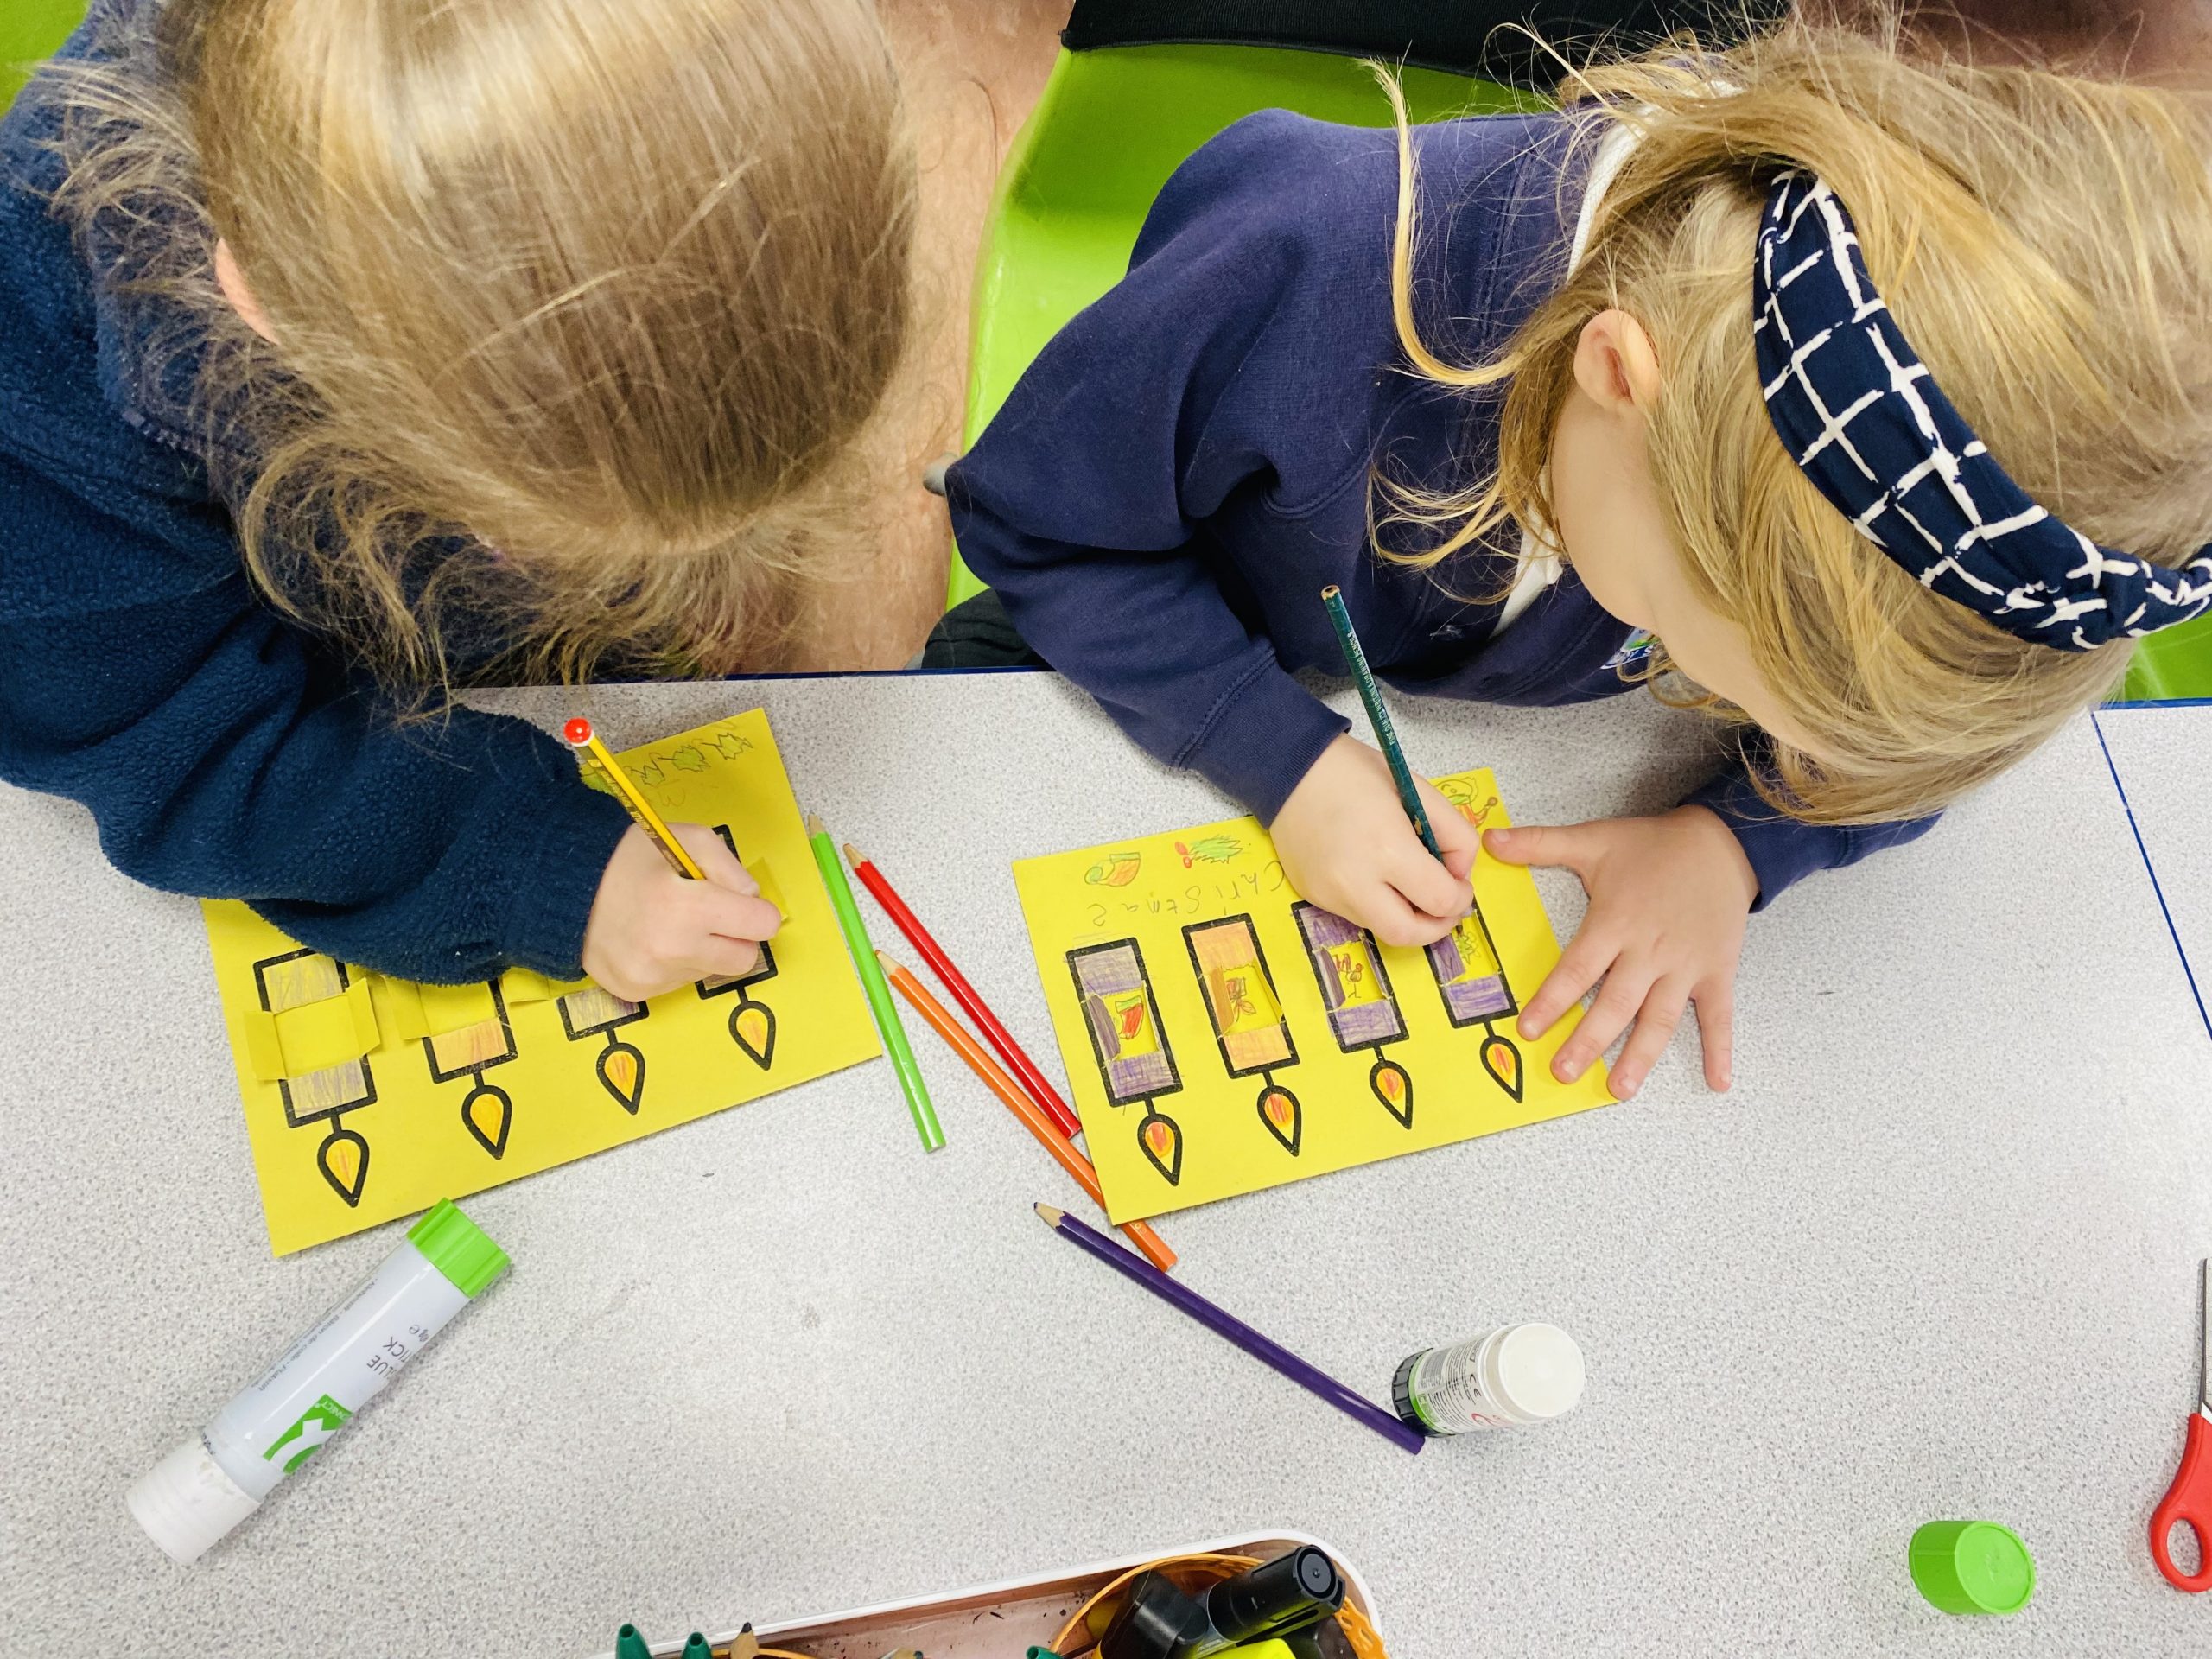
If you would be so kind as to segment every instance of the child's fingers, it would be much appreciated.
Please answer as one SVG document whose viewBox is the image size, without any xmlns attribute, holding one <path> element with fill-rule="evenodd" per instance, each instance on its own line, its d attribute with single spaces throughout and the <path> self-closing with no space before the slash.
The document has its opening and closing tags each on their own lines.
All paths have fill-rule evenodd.
<svg viewBox="0 0 2212 1659">
<path fill-rule="evenodd" d="M 1599 994 L 1553 1061 L 1553 1073 L 1560 1082 L 1573 1082 L 1629 1027 L 1644 1001 L 1656 976 L 1648 966 L 1631 963 L 1624 957 L 1616 961 L 1608 971 Z"/>
<path fill-rule="evenodd" d="M 1633 1031 L 1611 1074 L 1611 1087 L 1617 1098 L 1626 1100 L 1637 1093 L 1651 1066 L 1666 1050 L 1680 1025 L 1688 998 L 1688 989 L 1678 978 L 1662 977 L 1651 988 L 1637 1014 Z"/>
<path fill-rule="evenodd" d="M 1595 849 L 1589 825 L 1564 826 L 1519 826 L 1484 831 L 1483 843 L 1493 855 L 1506 862 L 1527 866 L 1562 867 L 1585 877 Z"/>
<path fill-rule="evenodd" d="M 696 971 L 686 972 L 686 979 L 701 979 L 715 974 L 736 978 L 752 971 L 760 961 L 759 945 L 748 940 L 711 936 L 701 943 L 694 965 Z"/>
<path fill-rule="evenodd" d="M 685 884 L 685 921 L 694 933 L 747 942 L 773 938 L 783 919 L 774 906 L 761 898 L 734 892 L 709 882 Z"/>
<path fill-rule="evenodd" d="M 1618 948 L 1611 936 L 1594 930 L 1586 923 L 1585 928 L 1572 939 L 1558 962 L 1524 1007 L 1518 1022 L 1518 1032 L 1524 1039 L 1535 1039 L 1544 1035 L 1567 1009 L 1576 1004 L 1614 963 Z"/>
<path fill-rule="evenodd" d="M 1452 931 L 1452 919 L 1438 919 L 1411 903 L 1396 887 L 1387 881 L 1378 885 L 1356 905 L 1359 916 L 1379 944 L 1405 948 L 1418 948 L 1434 942 Z M 1422 863 L 1440 877 L 1445 873 L 1415 842 Z"/>
<path fill-rule="evenodd" d="M 1424 925 L 1440 918 L 1436 926 L 1421 938 L 1389 941 L 1397 944 L 1427 944 L 1450 931 L 1450 925 L 1472 909 L 1471 888 L 1465 877 L 1456 875 L 1427 851 L 1408 830 L 1401 844 L 1393 843 L 1382 872 L 1383 878 L 1422 918 Z"/>
<path fill-rule="evenodd" d="M 1429 818 L 1444 865 L 1459 881 L 1467 881 L 1479 849 L 1479 834 L 1442 793 L 1424 779 L 1415 780 Z"/>
<path fill-rule="evenodd" d="M 1694 995 L 1703 1053 L 1705 1077 L 1709 1087 L 1716 1091 L 1727 1091 L 1732 1083 L 1732 1064 L 1733 982 L 1706 985 Z"/>
<path fill-rule="evenodd" d="M 745 895 L 758 895 L 760 887 L 718 834 L 705 826 L 688 823 L 671 824 L 671 830 L 710 882 Z"/>
</svg>

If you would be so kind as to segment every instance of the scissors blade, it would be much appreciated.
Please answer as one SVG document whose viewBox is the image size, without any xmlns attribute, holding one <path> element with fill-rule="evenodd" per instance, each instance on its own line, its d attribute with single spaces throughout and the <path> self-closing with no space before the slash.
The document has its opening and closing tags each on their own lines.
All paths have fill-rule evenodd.
<svg viewBox="0 0 2212 1659">
<path fill-rule="evenodd" d="M 2212 1257 L 2208 1257 L 2201 1265 L 2200 1313 L 2202 1350 L 2200 1359 L 2200 1410 L 2212 1418 Z"/>
</svg>

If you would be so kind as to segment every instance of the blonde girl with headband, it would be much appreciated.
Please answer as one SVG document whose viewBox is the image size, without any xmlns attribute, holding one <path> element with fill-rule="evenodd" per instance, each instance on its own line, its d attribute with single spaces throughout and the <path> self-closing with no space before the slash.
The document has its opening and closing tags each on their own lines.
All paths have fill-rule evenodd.
<svg viewBox="0 0 2212 1659">
<path fill-rule="evenodd" d="M 1909 63 L 1866 37 L 1791 25 L 1723 54 L 1685 51 L 1591 73 L 1565 111 L 1371 133 L 1267 113 L 1236 126 L 1186 163 L 1155 204 L 1124 282 L 1055 339 L 949 482 L 960 549 L 1026 639 L 1162 760 L 1198 770 L 1267 819 L 1298 890 L 1400 945 L 1438 939 L 1466 907 L 1476 832 L 1432 794 L 1441 863 L 1414 837 L 1380 758 L 1293 677 L 1341 666 L 1319 589 L 1341 586 L 1376 671 L 1404 690 L 1533 706 L 1618 694 L 1641 683 L 1704 709 L 1741 736 L 1741 758 L 1675 810 L 1648 817 L 1491 833 L 1498 857 L 1574 869 L 1591 898 L 1585 923 L 1522 1017 L 1532 1036 L 1600 988 L 1554 1069 L 1572 1078 L 1628 1030 L 1611 1082 L 1632 1095 L 1694 1002 L 1712 1087 L 1729 1084 L 1733 986 L 1747 917 L 1801 878 L 1919 834 L 1945 804 L 2026 754 L 2118 682 L 2133 638 L 2212 607 L 2212 203 L 2202 116 L 2177 95 L 2020 69 Z"/>
<path fill-rule="evenodd" d="M 444 690 L 468 679 L 722 672 L 760 663 L 846 531 L 856 455 L 905 345 L 913 181 L 896 77 L 869 0 L 99 0 L 86 25 L 0 125 L 0 777 L 83 802 L 118 868 L 156 887 L 246 899 L 302 942 L 349 961 L 431 981 L 483 978 L 516 963 L 635 997 L 749 965 L 779 918 L 716 836 L 678 829 L 709 880 L 682 882 L 556 741 L 520 722 L 443 707 Z"/>
</svg>

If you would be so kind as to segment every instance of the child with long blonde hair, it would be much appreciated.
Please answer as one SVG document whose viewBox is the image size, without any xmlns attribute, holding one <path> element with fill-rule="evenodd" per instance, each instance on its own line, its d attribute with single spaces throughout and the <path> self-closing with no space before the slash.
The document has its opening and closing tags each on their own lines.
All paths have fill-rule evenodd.
<svg viewBox="0 0 2212 1659">
<path fill-rule="evenodd" d="M 1157 201 L 1124 281 L 1053 340 L 948 483 L 960 547 L 1026 639 L 1163 760 L 1198 769 L 1266 818 L 1298 890 L 1398 944 L 1437 939 L 1466 908 L 1474 832 L 1432 796 L 1441 863 L 1414 839 L 1381 759 L 1293 676 L 1342 665 L 1319 589 L 1342 587 L 1376 670 L 1404 690 L 1529 705 L 1587 700 L 1649 683 L 1738 729 L 1742 758 L 1676 810 L 1652 817 L 1492 833 L 1497 856 L 1573 868 L 1591 898 L 1584 925 L 1522 1018 L 1533 1035 L 1603 984 L 1555 1066 L 1572 1077 L 1629 1030 L 1611 1083 L 1632 1095 L 1694 1002 L 1713 1087 L 1729 1083 L 1733 982 L 1748 915 L 1802 877 L 1917 834 L 1943 805 L 2027 753 L 2118 682 L 2133 638 L 2212 607 L 2212 200 L 2201 110 L 2173 94 L 2017 68 L 1908 63 L 1878 40 L 1794 23 L 1716 54 L 1687 45 L 1584 75 L 1564 111 L 1366 131 L 1267 113 L 1236 125 L 1189 161 Z"/>
<path fill-rule="evenodd" d="M 442 706 L 448 688 L 472 679 L 722 672 L 760 662 L 842 531 L 855 457 L 905 345 L 913 179 L 896 76 L 869 0 L 99 0 L 86 27 L 0 126 L 0 778 L 82 801 L 118 866 L 149 884 L 245 899 L 316 949 L 400 975 L 461 981 L 518 963 L 636 996 L 747 966 L 779 918 L 720 840 L 693 825 L 678 831 L 710 879 L 681 882 L 555 741 L 521 722 Z"/>
</svg>

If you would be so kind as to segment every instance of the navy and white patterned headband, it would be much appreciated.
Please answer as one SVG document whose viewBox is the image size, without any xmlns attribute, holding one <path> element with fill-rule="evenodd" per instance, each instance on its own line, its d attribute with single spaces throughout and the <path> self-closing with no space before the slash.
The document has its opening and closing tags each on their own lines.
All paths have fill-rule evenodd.
<svg viewBox="0 0 2212 1659">
<path fill-rule="evenodd" d="M 2037 505 L 2007 474 L 1946 397 L 1903 335 L 1870 278 L 1849 214 L 1827 186 L 1800 169 L 1783 174 L 1771 189 L 1758 241 L 1754 280 L 1755 342 L 1765 404 L 1774 428 L 1804 474 L 1861 535 L 1927 586 L 2026 641 L 2076 652 L 2185 621 L 2212 608 L 2212 544 L 2180 571 L 2099 546 Z"/>
</svg>

